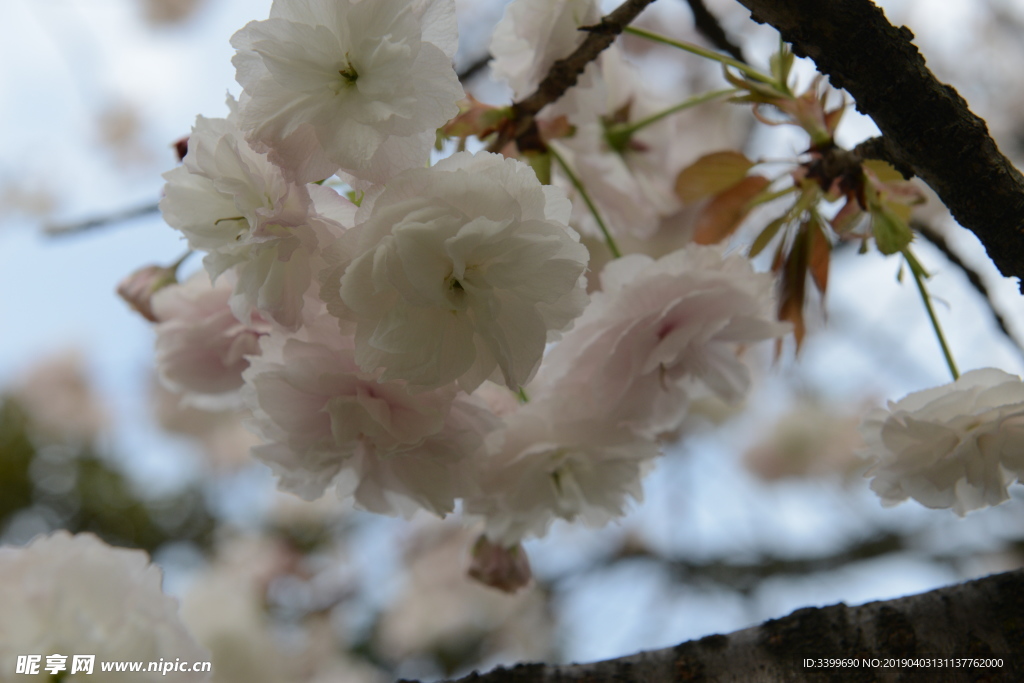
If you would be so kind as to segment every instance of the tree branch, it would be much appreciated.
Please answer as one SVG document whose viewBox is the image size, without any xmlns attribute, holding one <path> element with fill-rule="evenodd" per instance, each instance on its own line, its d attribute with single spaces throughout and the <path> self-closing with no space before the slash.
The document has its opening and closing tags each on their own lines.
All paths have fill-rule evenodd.
<svg viewBox="0 0 1024 683">
<path fill-rule="evenodd" d="M 1024 673 L 1024 569 L 901 598 L 852 607 L 841 604 L 820 608 L 803 608 L 785 617 L 727 635 L 714 635 L 668 648 L 596 663 L 564 665 L 526 664 L 460 678 L 461 683 L 569 683 L 702 681 L 778 683 L 804 681 L 974 681 L 1005 682 L 1019 681 Z M 856 659 L 859 666 L 839 668 L 805 667 L 804 659 Z M 976 667 L 952 666 L 950 658 L 1002 659 L 1002 666 Z M 915 667 L 885 661 L 892 658 L 917 660 Z"/>
<path fill-rule="evenodd" d="M 49 224 L 43 227 L 43 232 L 47 235 L 53 237 L 59 237 L 72 235 L 112 225 L 159 212 L 159 206 L 157 202 L 116 212 L 78 222 L 62 224 Z"/>
<path fill-rule="evenodd" d="M 703 0 L 686 0 L 694 16 L 695 25 L 698 30 L 712 45 L 728 54 L 740 62 L 746 62 L 741 48 L 733 42 L 729 38 L 715 16 L 708 10 Z"/>
<path fill-rule="evenodd" d="M 473 78 L 487 67 L 492 58 L 490 54 L 484 54 L 458 72 L 457 75 L 460 82 L 464 83 Z"/>
<path fill-rule="evenodd" d="M 654 0 L 627 0 L 594 26 L 580 27 L 580 31 L 588 31 L 587 37 L 571 55 L 555 62 L 535 92 L 512 106 L 514 126 L 500 133 L 491 149 L 496 151 L 501 149 L 509 142 L 528 134 L 534 126 L 534 118 L 541 109 L 558 99 L 575 84 L 587 65 L 614 42 L 615 38 Z"/>
<path fill-rule="evenodd" d="M 870 116 L 882 131 L 885 144 L 880 146 L 899 169 L 911 170 L 933 188 L 959 223 L 976 234 L 1003 275 L 1024 277 L 1024 178 L 997 148 L 984 122 L 970 111 L 965 101 L 953 88 L 938 81 L 926 66 L 924 58 L 910 41 L 914 37 L 906 27 L 894 28 L 870 0 L 826 2 L 819 0 L 740 0 L 756 22 L 772 24 L 791 45 L 797 55 L 810 57 L 836 88 L 844 88 L 853 96 L 858 110 Z"/>
</svg>

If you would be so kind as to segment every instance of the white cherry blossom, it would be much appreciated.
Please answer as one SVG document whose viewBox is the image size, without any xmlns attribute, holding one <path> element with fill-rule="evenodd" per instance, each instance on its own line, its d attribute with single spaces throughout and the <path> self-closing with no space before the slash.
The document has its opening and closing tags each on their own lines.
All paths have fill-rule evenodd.
<svg viewBox="0 0 1024 683">
<path fill-rule="evenodd" d="M 419 387 L 435 388 L 457 380 L 466 392 L 490 378 L 516 390 L 530 379 L 540 363 L 546 344 L 571 325 L 587 303 L 584 272 L 589 254 L 566 223 L 570 206 L 560 191 L 541 185 L 527 164 L 488 153 L 459 153 L 428 169 L 409 170 L 395 177 L 380 194 L 363 204 L 357 217 L 359 225 L 345 235 L 344 246 L 351 259 L 340 278 L 340 299 L 331 307 L 336 316 L 356 322 L 356 361 L 365 371 L 383 367 L 382 380 L 403 379 Z M 337 286 L 340 267 L 326 273 L 325 291 Z"/>
<path fill-rule="evenodd" d="M 298 181 L 318 181 L 339 168 L 371 181 L 382 181 L 398 170 L 424 165 L 434 140 L 434 131 L 458 112 L 457 101 L 464 95 L 452 65 L 457 36 L 453 0 L 275 0 L 268 20 L 251 22 L 234 35 L 236 78 L 244 89 L 239 108 L 239 124 L 250 138 L 270 151 L 272 160 L 295 171 Z M 296 164 L 313 157 L 316 163 Z"/>
<path fill-rule="evenodd" d="M 165 195 L 160 205 L 166 222 L 183 233 L 192 248 L 208 252 L 203 263 L 213 279 L 233 267 L 239 275 L 231 305 L 239 319 L 248 322 L 255 312 L 291 330 L 300 325 L 303 296 L 311 284 L 318 243 L 342 232 L 342 226 L 317 214 L 310 188 L 287 180 L 283 171 L 249 146 L 231 120 L 198 117 L 183 165 L 165 174 Z M 331 190 L 317 187 L 313 192 L 321 198 Z"/>
<path fill-rule="evenodd" d="M 1008 486 L 1024 474 L 1024 384 L 1019 377 L 991 368 L 968 371 L 951 384 L 917 392 L 868 413 L 859 429 L 866 445 L 861 454 L 873 463 L 866 476 L 872 477 L 871 487 L 887 506 L 911 498 L 930 508 L 951 508 L 961 516 L 972 510 L 999 504 L 1008 499 Z"/>
</svg>

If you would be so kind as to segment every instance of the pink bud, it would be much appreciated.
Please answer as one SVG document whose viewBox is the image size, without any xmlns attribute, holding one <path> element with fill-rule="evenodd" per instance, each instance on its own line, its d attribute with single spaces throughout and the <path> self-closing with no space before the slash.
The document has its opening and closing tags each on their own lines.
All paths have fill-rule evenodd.
<svg viewBox="0 0 1024 683">
<path fill-rule="evenodd" d="M 509 548 L 494 544 L 485 535 L 481 535 L 473 546 L 471 566 L 468 571 L 469 576 L 484 584 L 508 593 L 513 593 L 531 583 L 532 577 L 528 556 L 520 543 Z"/>
<path fill-rule="evenodd" d="M 149 265 L 135 271 L 120 282 L 117 287 L 117 294 L 123 299 L 135 310 L 148 320 L 152 322 L 161 322 L 153 311 L 151 299 L 154 293 L 165 286 L 176 282 L 176 267 L 167 267 L 155 265 Z"/>
</svg>

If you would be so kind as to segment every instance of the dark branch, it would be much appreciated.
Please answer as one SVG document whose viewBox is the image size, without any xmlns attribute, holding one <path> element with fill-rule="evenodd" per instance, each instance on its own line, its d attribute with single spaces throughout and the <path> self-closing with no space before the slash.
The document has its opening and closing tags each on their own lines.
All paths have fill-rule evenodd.
<svg viewBox="0 0 1024 683">
<path fill-rule="evenodd" d="M 985 300 L 1000 330 L 1004 335 L 1017 349 L 1024 357 L 1024 346 L 1015 336 L 1009 328 L 1005 320 L 999 311 L 979 273 L 963 262 L 948 244 L 944 237 L 927 224 L 921 221 L 912 221 L 910 226 L 943 254 L 947 260 L 962 271 L 972 286 Z"/>
<path fill-rule="evenodd" d="M 160 212 L 158 204 L 146 205 L 74 223 L 45 225 L 43 232 L 50 236 L 66 236 L 127 221 L 133 219 Z"/>
<path fill-rule="evenodd" d="M 840 604 L 822 608 L 805 608 L 779 619 L 727 635 L 714 635 L 668 648 L 596 663 L 564 665 L 528 664 L 464 677 L 461 683 L 612 683 L 678 681 L 757 681 L 764 683 L 815 681 L 990 681 L 994 683 L 1020 681 L 1024 667 L 1024 569 L 901 598 L 852 607 Z M 859 666 L 840 669 L 805 667 L 806 658 L 856 660 Z M 1002 659 L 1001 663 L 988 661 L 984 669 L 974 662 L 943 663 L 950 658 Z"/>
<path fill-rule="evenodd" d="M 579 28 L 589 33 L 583 43 L 569 56 L 555 62 L 535 92 L 524 99 L 512 105 L 514 126 L 501 133 L 491 149 L 496 151 L 501 149 L 512 140 L 517 140 L 534 127 L 534 118 L 541 109 L 558 99 L 575 84 L 587 65 L 614 42 L 615 38 L 654 0 L 627 0 L 611 13 L 602 18 L 601 22 L 593 26 Z"/>
<path fill-rule="evenodd" d="M 485 55 L 477 59 L 457 73 L 458 78 L 460 82 L 464 83 L 475 76 L 486 68 L 491 60 L 491 56 L 488 54 Z"/>
<path fill-rule="evenodd" d="M 718 20 L 707 8 L 703 0 L 686 0 L 693 14 L 696 28 L 711 44 L 741 62 L 746 62 L 741 48 L 730 40 Z"/>
<path fill-rule="evenodd" d="M 953 88 L 938 81 L 925 65 L 925 60 L 911 42 L 912 34 L 906 27 L 894 28 L 870 0 L 823 2 L 819 0 L 739 0 L 758 22 L 772 24 L 792 46 L 797 55 L 811 57 L 836 88 L 844 88 L 853 96 L 858 109 L 872 118 L 883 134 L 885 156 L 898 168 L 912 170 L 935 190 L 959 223 L 977 235 L 1002 273 L 1007 276 L 1024 277 L 1024 178 L 996 147 L 985 126 Z"/>
<path fill-rule="evenodd" d="M 861 159 L 873 159 L 883 161 L 891 165 L 908 180 L 915 175 L 914 169 L 899 159 L 897 150 L 892 146 L 886 137 L 873 137 L 859 143 L 852 151 Z"/>
</svg>

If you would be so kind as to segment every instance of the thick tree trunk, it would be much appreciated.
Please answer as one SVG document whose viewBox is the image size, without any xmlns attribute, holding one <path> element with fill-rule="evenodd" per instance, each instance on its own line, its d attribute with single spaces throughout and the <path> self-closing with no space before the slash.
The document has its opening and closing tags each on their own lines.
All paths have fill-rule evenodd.
<svg viewBox="0 0 1024 683">
<path fill-rule="evenodd" d="M 458 683 L 652 683 L 687 682 L 784 683 L 828 681 L 855 682 L 919 681 L 931 683 L 971 681 L 1024 682 L 1024 569 L 902 598 L 852 607 L 841 604 L 827 607 L 801 609 L 786 617 L 727 635 L 715 635 L 669 648 L 596 663 L 566 665 L 524 664 L 465 677 Z"/>
<path fill-rule="evenodd" d="M 862 151 L 891 162 L 902 171 L 917 174 L 933 188 L 960 224 L 976 234 L 1003 275 L 1020 277 L 1024 288 L 1024 178 L 997 148 L 982 120 L 973 114 L 954 88 L 939 82 L 925 65 L 925 60 L 911 41 L 913 34 L 905 27 L 893 27 L 870 0 L 737 0 L 751 11 L 753 20 L 774 26 L 798 55 L 810 57 L 836 88 L 844 88 L 853 96 L 858 110 L 873 118 L 883 135 Z"/>
</svg>

